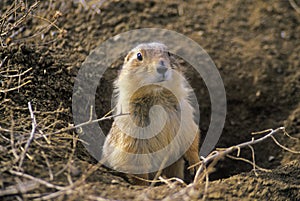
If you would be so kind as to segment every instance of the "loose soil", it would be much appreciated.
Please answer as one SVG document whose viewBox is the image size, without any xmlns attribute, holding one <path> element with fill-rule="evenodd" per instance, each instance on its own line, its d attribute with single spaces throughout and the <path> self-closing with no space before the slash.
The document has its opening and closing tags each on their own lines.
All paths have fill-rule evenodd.
<svg viewBox="0 0 300 201">
<path fill-rule="evenodd" d="M 0 200 L 30 200 L 36 198 L 63 200 L 161 200 L 195 200 L 204 198 L 208 200 L 300 200 L 300 155 L 281 149 L 271 138 L 254 146 L 256 164 L 270 171 L 254 170 L 251 164 L 226 158 L 218 162 L 209 176 L 210 183 L 203 182 L 192 189 L 176 182 L 172 185 L 161 184 L 153 187 L 135 186 L 130 184 L 124 176 L 106 168 L 96 166 L 97 162 L 85 149 L 75 131 L 55 132 L 72 125 L 72 96 L 74 82 L 82 63 L 92 50 L 111 37 L 129 30 L 151 27 L 169 29 L 188 36 L 202 46 L 216 64 L 224 83 L 227 99 L 227 117 L 222 135 L 216 147 L 229 147 L 252 139 L 251 132 L 285 126 L 289 135 L 299 140 L 279 134 L 274 135 L 279 142 L 290 149 L 300 151 L 300 25 L 300 15 L 292 1 L 300 8 L 300 0 L 287 1 L 275 0 L 271 2 L 259 1 L 219 1 L 215 0 L 165 1 L 98 1 L 80 1 L 44 1 L 36 5 L 20 23 L 16 24 L 33 4 L 28 2 L 22 4 L 17 1 L 3 0 L 0 4 L 1 23 L 0 72 Z M 210 122 L 210 102 L 208 92 L 200 76 L 186 64 L 186 75 L 197 96 L 201 113 L 200 127 L 203 141 Z M 112 82 L 116 79 L 121 63 L 120 59 L 106 70 L 97 91 L 96 111 L 99 118 L 111 109 Z M 21 165 L 20 158 L 32 130 L 32 121 L 28 107 L 30 101 L 37 124 L 34 139 L 30 144 Z M 49 185 L 23 175 L 15 175 L 21 171 L 55 185 Z M 251 149 L 242 149 L 240 156 L 251 161 Z M 111 120 L 99 123 L 104 132 L 108 132 L 111 125 Z M 60 187 L 73 185 L 71 189 L 64 190 Z"/>
</svg>

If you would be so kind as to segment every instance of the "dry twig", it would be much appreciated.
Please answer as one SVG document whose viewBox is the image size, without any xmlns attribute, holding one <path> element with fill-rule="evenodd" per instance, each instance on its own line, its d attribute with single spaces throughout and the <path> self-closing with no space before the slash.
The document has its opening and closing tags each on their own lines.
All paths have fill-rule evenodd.
<svg viewBox="0 0 300 201">
<path fill-rule="evenodd" d="M 290 5 L 294 8 L 296 12 L 300 14 L 300 8 L 299 7 L 294 0 L 289 0 Z"/>
<path fill-rule="evenodd" d="M 11 88 L 2 90 L 3 89 L 0 89 L 0 93 L 5 93 L 15 90 L 17 90 L 26 85 L 32 82 L 30 81 L 32 80 L 28 80 L 27 82 L 21 84 L 16 87 Z"/>
<path fill-rule="evenodd" d="M 26 182 L 21 182 L 15 185 L 8 186 L 6 189 L 2 190 L 0 190 L 0 197 L 3 196 L 13 195 L 21 193 L 23 194 L 35 189 L 39 187 L 39 183 L 35 181 L 24 181 Z"/>
<path fill-rule="evenodd" d="M 2 60 L 0 64 L 0 68 L 3 66 L 8 57 L 9 56 L 5 56 L 3 60 Z"/>
<path fill-rule="evenodd" d="M 289 152 L 296 154 L 300 154 L 300 151 L 298 151 L 292 150 L 284 146 L 278 142 L 274 136 L 271 136 L 272 139 L 275 143 L 276 144 L 283 149 Z"/>
<path fill-rule="evenodd" d="M 285 129 L 284 127 L 280 127 L 274 130 L 272 129 L 270 129 L 260 132 L 254 133 L 252 134 L 259 134 L 269 132 L 268 134 L 258 139 L 256 139 L 252 138 L 252 140 L 247 142 L 242 143 L 238 145 L 233 146 L 225 149 L 221 151 L 216 151 L 212 154 L 202 160 L 201 162 L 190 167 L 188 168 L 196 167 L 194 166 L 200 165 L 199 169 L 198 169 L 195 177 L 194 182 L 197 182 L 199 179 L 200 174 L 203 172 L 204 166 L 205 166 L 210 162 L 218 158 L 221 158 L 234 151 L 246 147 L 250 145 L 256 144 L 263 141 L 276 133 L 280 131 L 285 131 Z"/>
<path fill-rule="evenodd" d="M 26 10 L 22 16 L 11 26 L 7 26 L 8 28 L 7 30 L 3 31 L 3 28 L 4 24 L 9 16 L 13 13 L 16 13 L 18 10 L 22 5 L 20 4 L 17 5 L 17 7 L 9 9 L 8 10 L 3 16 L 2 15 L 0 20 L 1 24 L 0 35 L 2 37 L 6 36 L 17 27 L 22 23 L 24 22 L 27 17 L 33 10 L 37 8 L 37 7 L 40 2 L 38 1 L 37 1 L 32 5 L 30 6 L 28 10 Z"/>
<path fill-rule="evenodd" d="M 271 172 L 271 170 L 263 168 L 254 163 L 254 162 L 247 159 L 246 158 L 236 157 L 228 154 L 228 155 L 225 156 L 231 159 L 243 161 L 243 162 L 248 163 L 254 167 L 255 167 L 254 170 L 257 169 L 261 171 L 267 172 Z"/>
<path fill-rule="evenodd" d="M 29 179 L 33 181 L 35 181 L 41 184 L 47 186 L 45 187 L 52 188 L 58 190 L 64 190 L 66 187 L 55 185 L 48 182 L 44 180 L 37 178 L 25 173 L 13 170 L 9 170 L 9 173 L 17 176 L 23 177 L 27 179 Z"/>
<path fill-rule="evenodd" d="M 199 184 L 205 179 L 205 183 L 203 195 L 202 199 L 205 200 L 207 196 L 209 181 L 209 175 L 213 170 L 213 168 L 220 158 L 222 158 L 225 156 L 236 159 L 245 161 L 253 165 L 253 170 L 257 169 L 265 171 L 269 171 L 259 167 L 255 164 L 254 149 L 251 145 L 253 145 L 263 141 L 268 138 L 272 138 L 277 145 L 284 149 L 293 153 L 300 153 L 300 152 L 291 150 L 282 145 L 278 142 L 276 140 L 273 135 L 280 131 L 284 132 L 285 135 L 290 136 L 286 132 L 284 127 L 280 127 L 276 129 L 270 129 L 258 132 L 252 133 L 253 134 L 267 134 L 260 138 L 256 139 L 252 138 L 252 140 L 247 142 L 236 145 L 222 150 L 214 151 L 208 156 L 206 158 L 202 157 L 202 161 L 199 163 L 189 167 L 190 168 L 200 165 L 196 173 L 193 183 L 190 184 L 185 188 L 176 193 L 166 197 L 162 200 L 170 200 L 178 198 L 186 198 L 191 199 L 191 194 L 198 197 L 200 193 L 200 190 L 196 190 L 199 188 Z M 247 159 L 236 157 L 228 155 L 234 151 L 238 151 L 237 156 L 240 154 L 240 150 L 245 147 L 249 147 L 252 152 L 252 162 Z M 208 163 L 210 165 L 207 167 Z"/>
<path fill-rule="evenodd" d="M 19 163 L 19 168 L 21 168 L 25 156 L 30 144 L 34 138 L 35 134 L 36 126 L 37 125 L 35 117 L 32 109 L 31 104 L 32 103 L 28 102 L 28 107 L 30 112 L 30 116 L 32 120 L 32 129 L 30 135 L 30 137 L 28 139 L 23 152 L 22 152 Z"/>
<path fill-rule="evenodd" d="M 93 107 L 92 105 L 90 109 L 90 113 L 89 120 L 87 121 L 82 123 L 75 126 L 69 126 L 71 127 L 64 128 L 58 131 L 48 134 L 47 135 L 57 134 L 68 131 L 77 129 L 82 127 L 88 125 L 102 121 L 107 120 L 109 120 L 116 117 L 127 115 L 129 115 L 129 113 L 124 113 L 113 115 L 108 116 L 104 115 L 102 118 L 96 119 L 93 120 L 92 117 L 93 117 L 92 113 L 93 109 Z"/>
<path fill-rule="evenodd" d="M 46 164 L 48 168 L 49 173 L 49 177 L 50 181 L 52 181 L 54 177 L 52 171 L 49 161 L 45 153 L 44 152 L 43 150 L 42 152 L 41 152 L 43 157 L 45 160 Z"/>
</svg>

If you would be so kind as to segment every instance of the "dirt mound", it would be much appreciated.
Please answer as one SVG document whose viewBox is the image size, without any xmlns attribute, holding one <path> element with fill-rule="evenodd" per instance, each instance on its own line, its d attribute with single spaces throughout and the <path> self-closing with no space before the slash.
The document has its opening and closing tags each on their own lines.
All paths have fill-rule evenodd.
<svg viewBox="0 0 300 201">
<path fill-rule="evenodd" d="M 253 165 L 227 158 L 218 162 L 207 187 L 205 181 L 194 188 L 183 184 L 163 185 L 152 187 L 132 186 L 120 174 L 96 165 L 96 162 L 83 147 L 74 130 L 57 133 L 55 132 L 72 125 L 72 97 L 74 81 L 82 63 L 91 51 L 108 38 L 123 32 L 139 28 L 152 27 L 170 29 L 186 35 L 201 45 L 209 54 L 219 70 L 225 85 L 227 100 L 227 115 L 224 131 L 216 147 L 229 147 L 252 139 L 251 132 L 284 126 L 293 139 L 279 134 L 274 135 L 280 143 L 292 150 L 300 150 L 300 74 L 299 70 L 300 64 L 300 14 L 295 6 L 300 6 L 300 0 L 283 1 L 277 0 L 271 3 L 246 1 L 203 1 L 193 0 L 188 2 L 170 1 L 164 2 L 135 0 L 130 2 L 120 1 L 46 1 L 34 4 L 20 3 L 16 1 L 0 1 L 1 13 L 0 83 L 0 200 L 32 199 L 36 198 L 68 200 L 96 200 L 107 199 L 130 200 L 164 199 L 168 200 L 199 199 L 204 198 L 218 200 L 247 200 L 251 199 L 299 200 L 300 182 L 300 155 L 282 149 L 270 139 L 254 146 L 256 164 L 271 171 L 252 171 Z M 203 135 L 207 132 L 210 121 L 210 104 L 209 95 L 200 75 L 193 72 L 186 63 L 186 74 L 197 95 L 201 112 L 200 125 Z M 110 111 L 112 85 L 122 61 L 118 60 L 106 71 L 98 89 L 96 99 L 96 111 L 99 117 Z M 251 149 L 243 149 L 240 156 L 251 160 Z M 105 132 L 109 131 L 111 120 L 99 123 Z M 29 103 L 30 102 L 37 124 L 33 126 Z M 33 132 L 32 141 L 27 141 Z"/>
</svg>

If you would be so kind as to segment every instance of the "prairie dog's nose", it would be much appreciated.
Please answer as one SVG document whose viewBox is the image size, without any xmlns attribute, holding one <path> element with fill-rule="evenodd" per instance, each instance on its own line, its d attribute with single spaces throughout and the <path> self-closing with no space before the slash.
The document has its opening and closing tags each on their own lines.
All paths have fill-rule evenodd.
<svg viewBox="0 0 300 201">
<path fill-rule="evenodd" d="M 160 74 L 164 74 L 167 70 L 168 69 L 164 66 L 160 66 L 157 68 L 157 72 Z"/>
<path fill-rule="evenodd" d="M 162 60 L 159 61 L 160 66 L 165 66 L 165 62 Z"/>
<path fill-rule="evenodd" d="M 163 74 L 168 70 L 165 64 L 165 61 L 164 60 L 160 60 L 159 63 L 158 68 L 157 66 L 157 71 L 159 74 Z"/>
</svg>

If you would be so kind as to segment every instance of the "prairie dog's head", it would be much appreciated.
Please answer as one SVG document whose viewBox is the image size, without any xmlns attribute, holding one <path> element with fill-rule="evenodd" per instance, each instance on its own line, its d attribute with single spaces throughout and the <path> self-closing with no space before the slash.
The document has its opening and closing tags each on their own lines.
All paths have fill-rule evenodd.
<svg viewBox="0 0 300 201">
<path fill-rule="evenodd" d="M 161 43 L 154 42 L 152 43 L 144 43 L 139 45 L 131 50 L 124 59 L 124 63 L 118 78 L 115 82 L 115 89 L 114 93 L 116 94 L 118 105 L 119 103 L 118 111 L 127 111 L 129 103 L 132 97 L 136 98 L 152 92 L 165 92 L 164 88 L 173 93 L 177 98 L 179 100 L 183 98 L 187 98 L 191 88 L 186 87 L 187 82 L 179 68 L 175 59 L 169 53 L 166 46 Z"/>
<path fill-rule="evenodd" d="M 141 44 L 136 47 L 129 52 L 125 58 L 123 67 L 119 78 L 120 80 L 125 79 L 128 81 L 133 82 L 137 85 L 158 84 L 158 83 L 167 82 L 172 79 L 173 71 L 170 60 L 170 54 L 167 49 L 165 45 L 161 43 L 154 42 L 152 43 L 147 43 Z"/>
</svg>

